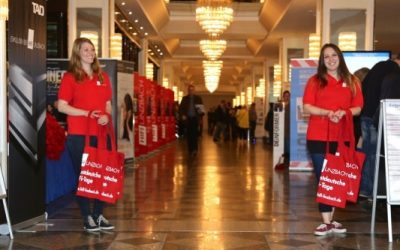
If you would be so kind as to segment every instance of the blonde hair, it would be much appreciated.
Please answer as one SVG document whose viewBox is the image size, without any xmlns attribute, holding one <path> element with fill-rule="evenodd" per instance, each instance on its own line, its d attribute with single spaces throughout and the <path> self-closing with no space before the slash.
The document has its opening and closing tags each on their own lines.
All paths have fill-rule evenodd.
<svg viewBox="0 0 400 250">
<path fill-rule="evenodd" d="M 94 46 L 90 39 L 81 37 L 76 39 L 75 40 L 72 47 L 72 51 L 71 56 L 69 61 L 69 65 L 68 72 L 73 73 L 74 77 L 77 82 L 81 82 L 87 75 L 85 71 L 83 70 L 81 60 L 80 54 L 80 50 L 83 44 L 87 43 L 94 47 Z M 100 82 L 101 83 L 103 83 L 104 78 L 103 80 L 102 71 L 99 62 L 96 56 L 95 57 L 93 63 L 91 64 L 91 68 L 93 72 L 93 74 L 97 75 Z"/>
</svg>

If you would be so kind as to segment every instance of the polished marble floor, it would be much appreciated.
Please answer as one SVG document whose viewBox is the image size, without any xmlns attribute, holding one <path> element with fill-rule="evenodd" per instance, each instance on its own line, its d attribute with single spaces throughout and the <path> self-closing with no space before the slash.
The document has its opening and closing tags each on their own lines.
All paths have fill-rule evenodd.
<svg viewBox="0 0 400 250">
<path fill-rule="evenodd" d="M 203 135 L 200 141 L 200 147 L 197 157 L 188 158 L 184 140 L 178 140 L 127 166 L 123 198 L 116 205 L 108 206 L 105 210 L 105 215 L 117 228 L 111 232 L 85 233 L 83 229 L 78 209 L 71 196 L 67 196 L 55 202 L 50 206 L 51 210 L 48 221 L 14 233 L 15 239 L 11 241 L 7 236 L 0 236 L 0 249 L 188 249 L 253 249 L 400 249 L 400 209 L 393 206 L 393 243 L 388 244 L 386 204 L 379 201 L 378 207 L 375 234 L 370 234 L 371 214 L 371 204 L 367 201 L 349 204 L 346 209 L 337 210 L 336 219 L 348 227 L 348 233 L 342 235 L 334 234 L 322 237 L 313 236 L 313 230 L 321 222 L 314 199 L 315 189 L 315 179 L 311 173 L 304 172 L 274 171 L 271 165 L 271 149 L 260 141 L 255 144 L 242 145 L 238 146 L 235 142 L 214 143 L 208 135 Z"/>
</svg>

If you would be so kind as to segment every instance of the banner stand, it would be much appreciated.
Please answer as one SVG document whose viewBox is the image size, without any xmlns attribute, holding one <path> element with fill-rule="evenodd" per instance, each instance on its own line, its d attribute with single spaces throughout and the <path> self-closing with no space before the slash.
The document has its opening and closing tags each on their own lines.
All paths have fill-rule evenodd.
<svg viewBox="0 0 400 250">
<path fill-rule="evenodd" d="M 382 100 L 380 106 L 380 114 L 377 139 L 377 147 L 375 163 L 375 174 L 373 190 L 373 204 L 371 220 L 371 233 L 374 233 L 375 228 L 376 208 L 376 203 L 377 199 L 386 199 L 387 203 L 388 238 L 389 243 L 393 241 L 392 228 L 391 205 L 400 205 L 400 195 L 398 191 L 398 187 L 400 183 L 399 176 L 400 178 L 400 166 L 397 164 L 398 160 L 397 155 L 400 150 L 400 146 L 395 143 L 400 139 L 399 125 L 400 104 L 400 100 L 388 100 Z M 378 185 L 380 161 L 382 157 L 385 161 L 386 195 L 378 195 Z M 384 146 L 384 155 L 381 155 L 381 142 Z"/>
<path fill-rule="evenodd" d="M 7 223 L 8 232 L 10 236 L 10 239 L 14 239 L 13 235 L 11 223 L 9 215 L 9 213 L 6 198 L 7 196 L 4 181 L 3 176 L 1 170 L 0 173 L 0 198 L 2 199 L 3 205 L 4 210 Z M 5 224 L 1 225 L 0 226 L 0 233 L 4 235 L 7 234 L 7 230 L 4 227 Z"/>
</svg>

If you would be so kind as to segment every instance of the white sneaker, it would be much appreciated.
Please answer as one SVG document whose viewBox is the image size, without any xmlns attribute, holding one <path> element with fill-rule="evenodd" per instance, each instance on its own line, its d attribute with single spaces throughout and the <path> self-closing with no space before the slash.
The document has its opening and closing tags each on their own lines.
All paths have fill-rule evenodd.
<svg viewBox="0 0 400 250">
<path fill-rule="evenodd" d="M 92 216 L 89 215 L 85 220 L 84 223 L 84 229 L 88 232 L 93 232 L 100 231 L 100 229 L 98 225 L 96 223 L 92 217 Z"/>
<path fill-rule="evenodd" d="M 100 215 L 97 219 L 97 223 L 99 227 L 99 229 L 106 230 L 110 230 L 114 229 L 114 226 L 111 224 L 109 222 L 103 215 Z"/>
</svg>

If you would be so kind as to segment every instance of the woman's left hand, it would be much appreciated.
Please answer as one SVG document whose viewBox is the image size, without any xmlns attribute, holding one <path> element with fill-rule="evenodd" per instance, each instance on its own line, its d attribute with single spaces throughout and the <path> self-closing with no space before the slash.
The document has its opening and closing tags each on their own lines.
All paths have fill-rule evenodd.
<svg viewBox="0 0 400 250">
<path fill-rule="evenodd" d="M 101 114 L 98 119 L 97 122 L 99 125 L 103 125 L 103 126 L 108 124 L 109 120 L 109 118 L 107 114 Z"/>
</svg>

